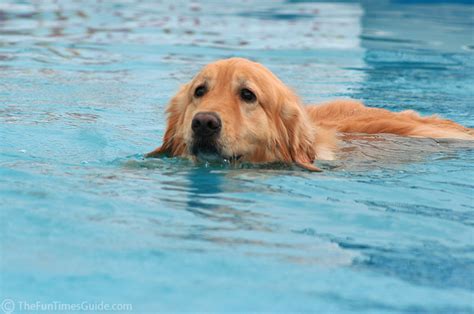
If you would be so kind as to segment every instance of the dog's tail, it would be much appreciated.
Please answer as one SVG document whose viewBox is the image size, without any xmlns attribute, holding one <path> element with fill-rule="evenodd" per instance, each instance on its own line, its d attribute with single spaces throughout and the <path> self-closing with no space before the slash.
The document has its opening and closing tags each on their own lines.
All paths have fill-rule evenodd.
<svg viewBox="0 0 474 314">
<path fill-rule="evenodd" d="M 448 138 L 466 140 L 474 140 L 474 129 L 465 127 L 452 121 L 435 116 L 422 117 L 417 113 L 411 110 L 399 112 L 393 112 L 383 109 L 366 107 L 362 103 L 352 100 L 337 100 L 315 106 L 307 106 L 307 111 L 312 120 L 318 125 L 324 128 L 333 129 L 345 133 L 365 133 L 369 134 L 388 133 L 411 137 L 442 138 Z"/>
</svg>

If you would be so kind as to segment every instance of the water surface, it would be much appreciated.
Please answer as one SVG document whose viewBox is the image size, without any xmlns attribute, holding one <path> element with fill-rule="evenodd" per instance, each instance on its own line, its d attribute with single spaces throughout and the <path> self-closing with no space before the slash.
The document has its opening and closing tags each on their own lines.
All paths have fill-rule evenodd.
<svg viewBox="0 0 474 314">
<path fill-rule="evenodd" d="M 395 136 L 358 136 L 345 142 L 338 161 L 319 164 L 326 170 L 319 175 L 285 167 L 254 168 L 206 167 L 178 159 L 143 160 L 143 154 L 160 145 L 165 125 L 164 109 L 169 98 L 207 62 L 233 56 L 247 57 L 265 64 L 310 104 L 338 97 L 357 98 L 373 106 L 395 110 L 415 109 L 426 115 L 437 113 L 473 128 L 474 124 L 474 75 L 473 6 L 466 1 L 388 1 L 333 3 L 297 1 L 211 1 L 204 3 L 181 1 L 6 1 L 0 2 L 0 301 L 6 297 L 18 302 L 82 302 L 131 303 L 135 312 L 203 311 L 422 312 L 473 312 L 474 235 L 473 180 L 474 145 L 466 142 L 400 138 Z"/>
</svg>

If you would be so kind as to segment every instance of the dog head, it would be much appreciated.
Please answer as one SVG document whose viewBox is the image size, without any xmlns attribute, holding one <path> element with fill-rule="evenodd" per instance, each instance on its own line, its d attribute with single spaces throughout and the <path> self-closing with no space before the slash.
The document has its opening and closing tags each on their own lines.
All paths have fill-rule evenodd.
<svg viewBox="0 0 474 314">
<path fill-rule="evenodd" d="M 190 82 L 184 85 L 172 99 L 167 109 L 168 119 L 162 146 L 147 155 L 151 157 L 161 154 L 173 156 L 189 156 L 198 160 L 209 161 L 250 162 L 250 163 L 271 162 L 295 163 L 309 170 L 318 171 L 319 169 L 312 164 L 316 155 L 314 144 L 316 130 L 309 120 L 297 96 L 263 65 L 241 58 L 232 58 L 215 62 L 204 67 L 200 73 Z"/>
</svg>

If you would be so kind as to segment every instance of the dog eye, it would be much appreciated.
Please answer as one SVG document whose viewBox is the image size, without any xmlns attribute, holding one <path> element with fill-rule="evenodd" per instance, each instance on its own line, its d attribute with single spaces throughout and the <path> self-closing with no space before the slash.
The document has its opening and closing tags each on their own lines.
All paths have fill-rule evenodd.
<svg viewBox="0 0 474 314">
<path fill-rule="evenodd" d="M 243 101 L 248 102 L 255 102 L 256 100 L 256 96 L 253 92 L 246 88 L 242 88 L 240 92 L 240 97 Z"/>
<path fill-rule="evenodd" d="M 201 85 L 197 87 L 194 92 L 194 96 L 200 98 L 198 97 L 202 97 L 207 91 L 207 87 L 205 85 Z"/>
</svg>

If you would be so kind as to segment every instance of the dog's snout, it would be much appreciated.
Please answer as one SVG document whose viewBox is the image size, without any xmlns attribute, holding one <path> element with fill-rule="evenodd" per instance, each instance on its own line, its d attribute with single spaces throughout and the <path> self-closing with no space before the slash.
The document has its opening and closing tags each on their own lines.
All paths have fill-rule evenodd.
<svg viewBox="0 0 474 314">
<path fill-rule="evenodd" d="M 217 134 L 220 130 L 222 125 L 219 117 L 216 113 L 212 112 L 200 112 L 195 115 L 192 121 L 192 129 L 195 135 L 200 136 L 209 136 Z"/>
</svg>

